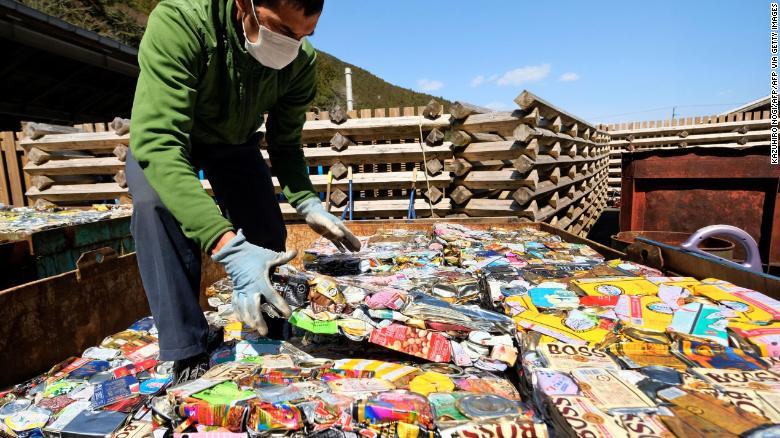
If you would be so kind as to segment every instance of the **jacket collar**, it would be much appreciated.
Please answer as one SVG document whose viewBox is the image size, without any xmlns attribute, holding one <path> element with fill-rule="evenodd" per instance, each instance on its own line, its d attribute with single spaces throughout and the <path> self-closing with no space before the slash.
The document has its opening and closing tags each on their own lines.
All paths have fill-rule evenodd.
<svg viewBox="0 0 780 438">
<path fill-rule="evenodd" d="M 228 46 L 234 53 L 249 56 L 244 47 L 243 40 L 243 35 L 239 35 L 240 29 L 242 28 L 237 27 L 234 20 L 236 9 L 235 2 L 238 0 L 220 0 L 226 2 L 224 10 L 223 24 Z"/>
</svg>

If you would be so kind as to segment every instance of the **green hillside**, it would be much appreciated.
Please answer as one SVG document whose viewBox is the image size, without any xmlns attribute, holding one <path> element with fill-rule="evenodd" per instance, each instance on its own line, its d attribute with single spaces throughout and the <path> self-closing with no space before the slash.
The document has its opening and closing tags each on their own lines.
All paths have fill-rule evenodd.
<svg viewBox="0 0 780 438">
<path fill-rule="evenodd" d="M 357 66 L 342 61 L 335 57 L 320 50 L 318 60 L 318 91 L 314 105 L 324 109 L 330 108 L 335 104 L 345 105 L 345 82 L 344 69 L 349 66 L 352 70 L 353 98 L 355 109 L 368 108 L 386 108 L 410 106 L 419 106 L 427 104 L 431 99 L 435 99 L 447 107 L 452 103 L 442 98 L 422 93 L 394 85 Z"/>
<path fill-rule="evenodd" d="M 344 72 L 345 67 L 351 67 L 353 74 L 353 96 L 355 109 L 400 107 L 426 105 L 433 97 L 448 108 L 451 102 L 444 99 L 393 85 L 361 68 L 342 61 L 322 51 L 319 51 L 318 66 L 318 93 L 312 105 L 324 110 L 329 110 L 336 104 L 346 107 Z M 159 0 L 19 0 L 23 4 L 64 20 L 75 25 L 132 46 L 137 47 L 142 37 L 148 14 Z"/>
</svg>

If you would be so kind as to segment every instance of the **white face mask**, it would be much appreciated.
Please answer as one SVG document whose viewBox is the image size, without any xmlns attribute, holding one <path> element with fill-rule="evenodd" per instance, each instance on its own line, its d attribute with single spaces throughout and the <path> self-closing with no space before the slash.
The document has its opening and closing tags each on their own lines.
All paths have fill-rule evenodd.
<svg viewBox="0 0 780 438">
<path fill-rule="evenodd" d="M 257 41 L 253 43 L 249 41 L 244 27 L 245 44 L 245 48 L 251 56 L 265 66 L 274 69 L 279 70 L 287 66 L 297 57 L 302 41 L 279 34 L 260 24 L 253 4 L 250 2 L 252 13 L 259 26 L 259 31 Z"/>
</svg>

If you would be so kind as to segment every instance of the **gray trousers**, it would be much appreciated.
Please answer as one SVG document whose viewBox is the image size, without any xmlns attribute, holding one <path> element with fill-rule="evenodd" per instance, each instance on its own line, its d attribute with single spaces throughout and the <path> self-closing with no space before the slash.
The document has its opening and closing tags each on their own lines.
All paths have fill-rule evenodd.
<svg viewBox="0 0 780 438">
<path fill-rule="evenodd" d="M 147 181 L 137 161 L 128 153 L 126 164 L 126 177 L 134 208 L 131 223 L 131 231 L 135 241 L 138 262 L 143 284 L 159 334 L 160 360 L 181 360 L 206 352 L 208 327 L 199 304 L 201 265 L 201 251 L 197 244 L 184 235 L 177 221 L 161 201 L 157 193 Z M 191 161 L 196 169 L 203 169 L 206 177 L 210 182 L 221 211 L 233 224 L 236 229 L 242 229 L 248 241 L 259 246 L 277 251 L 285 250 L 286 231 L 278 201 L 274 191 L 270 172 L 260 152 L 257 136 L 243 145 L 226 145 L 194 146 Z M 270 337 L 280 338 L 284 336 L 284 321 L 267 318 Z"/>
</svg>

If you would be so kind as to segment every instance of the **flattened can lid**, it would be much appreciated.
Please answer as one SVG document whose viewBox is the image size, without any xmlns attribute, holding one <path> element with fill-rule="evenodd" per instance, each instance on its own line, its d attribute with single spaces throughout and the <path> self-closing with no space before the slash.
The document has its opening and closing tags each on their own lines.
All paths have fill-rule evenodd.
<svg viewBox="0 0 780 438">
<path fill-rule="evenodd" d="M 334 363 L 331 359 L 317 358 L 311 358 L 313 359 L 308 359 L 298 362 L 297 366 L 302 369 L 317 369 L 325 367 L 331 367 Z"/>
<path fill-rule="evenodd" d="M 503 397 L 491 394 L 466 395 L 456 401 L 456 407 L 467 417 L 477 420 L 482 419 L 516 415 L 518 414 L 518 405 L 516 402 Z"/>
<path fill-rule="evenodd" d="M 421 365 L 420 368 L 425 371 L 430 371 L 439 373 L 451 377 L 459 377 L 464 375 L 464 370 L 460 367 L 456 365 L 447 363 L 426 363 L 428 364 Z"/>
</svg>

